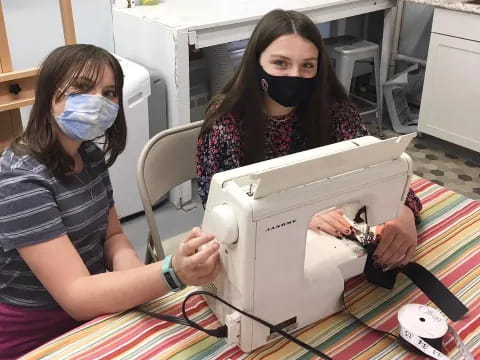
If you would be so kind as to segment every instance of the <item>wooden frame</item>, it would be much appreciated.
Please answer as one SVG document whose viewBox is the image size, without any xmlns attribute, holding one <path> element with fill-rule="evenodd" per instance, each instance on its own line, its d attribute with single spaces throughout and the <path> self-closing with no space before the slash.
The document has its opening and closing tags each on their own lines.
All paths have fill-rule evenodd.
<svg viewBox="0 0 480 360">
<path fill-rule="evenodd" d="M 76 42 L 75 28 L 74 26 L 73 13 L 72 9 L 71 0 L 59 0 L 61 13 L 62 21 L 65 43 L 67 45 L 75 44 Z"/>
<path fill-rule="evenodd" d="M 35 99 L 34 94 L 38 72 L 38 68 L 29 69 L 17 71 L 13 71 L 3 10 L 0 2 L 0 152 L 16 137 L 20 135 L 23 130 L 19 108 L 25 106 L 33 104 Z M 59 0 L 65 43 L 68 45 L 76 43 L 76 39 L 71 0 Z"/>
<path fill-rule="evenodd" d="M 3 14 L 3 10 L 0 2 L 0 72 L 1 72 L 0 76 L 4 76 L 4 81 L 0 82 L 0 108 L 4 105 L 8 105 L 3 101 L 10 103 L 9 90 L 11 84 L 10 81 L 15 79 L 7 76 L 12 73 L 13 68 L 11 60 L 5 23 Z M 18 108 L 12 108 L 8 111 L 0 111 L 0 152 L 10 143 L 11 139 L 21 134 L 22 126 L 20 112 Z M 7 96 L 3 95 L 6 91 Z"/>
</svg>

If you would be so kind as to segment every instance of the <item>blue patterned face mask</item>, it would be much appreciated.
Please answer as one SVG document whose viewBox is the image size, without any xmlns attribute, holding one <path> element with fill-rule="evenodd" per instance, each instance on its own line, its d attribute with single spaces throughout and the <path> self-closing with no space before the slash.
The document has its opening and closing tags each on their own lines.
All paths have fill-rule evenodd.
<svg viewBox="0 0 480 360">
<path fill-rule="evenodd" d="M 118 113 L 119 105 L 101 96 L 86 94 L 76 94 L 67 96 L 64 112 L 56 117 L 57 122 L 62 131 L 73 140 L 80 141 L 92 140 L 98 137 L 103 136 L 105 132 L 114 122 Z"/>
</svg>

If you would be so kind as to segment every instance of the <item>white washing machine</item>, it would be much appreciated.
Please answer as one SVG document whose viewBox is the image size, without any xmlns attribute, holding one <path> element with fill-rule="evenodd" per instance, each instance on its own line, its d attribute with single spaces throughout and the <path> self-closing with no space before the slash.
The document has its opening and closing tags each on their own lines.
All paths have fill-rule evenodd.
<svg viewBox="0 0 480 360">
<path fill-rule="evenodd" d="M 121 218 L 143 211 L 143 207 L 137 187 L 136 174 L 137 164 L 139 156 L 143 148 L 149 139 L 149 118 L 148 99 L 151 93 L 150 76 L 146 68 L 129 60 L 120 57 L 115 55 L 121 64 L 124 75 L 123 100 L 127 127 L 127 141 L 125 150 L 117 159 L 109 171 L 112 184 L 116 210 Z"/>
</svg>

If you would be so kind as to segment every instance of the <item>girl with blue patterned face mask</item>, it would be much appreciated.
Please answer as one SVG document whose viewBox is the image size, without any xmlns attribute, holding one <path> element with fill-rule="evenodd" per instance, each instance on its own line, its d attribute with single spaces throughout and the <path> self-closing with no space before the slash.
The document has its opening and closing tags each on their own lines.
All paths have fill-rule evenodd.
<svg viewBox="0 0 480 360">
<path fill-rule="evenodd" d="M 100 315 L 125 311 L 164 295 L 170 290 L 179 290 L 186 285 L 203 285 L 212 281 L 220 270 L 219 244 L 211 241 L 215 237 L 196 228 L 192 230 L 173 254 L 165 260 L 145 265 L 123 231 L 115 207 L 114 192 L 107 169 L 126 147 L 126 128 L 122 97 L 123 73 L 118 61 L 111 53 L 92 45 L 81 44 L 61 47 L 53 51 L 42 64 L 38 76 L 34 103 L 25 132 L 0 154 L 0 260 L 2 275 L 0 279 L 0 358 L 15 359 L 84 321 Z"/>
<path fill-rule="evenodd" d="M 115 90 L 115 84 L 113 70 L 106 64 L 103 70 L 103 77 L 94 85 L 93 80 L 86 77 L 81 76 L 73 80 L 69 88 L 65 90 L 63 98 L 52 105 L 57 123 L 63 133 L 75 141 L 85 141 L 94 139 L 103 136 L 106 130 L 112 126 L 117 117 L 119 108 L 118 102 L 119 100 Z"/>
</svg>

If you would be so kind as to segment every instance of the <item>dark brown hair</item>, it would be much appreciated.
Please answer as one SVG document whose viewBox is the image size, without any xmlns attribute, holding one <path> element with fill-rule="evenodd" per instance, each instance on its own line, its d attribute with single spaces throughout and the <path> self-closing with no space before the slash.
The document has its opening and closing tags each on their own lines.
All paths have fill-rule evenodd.
<svg viewBox="0 0 480 360">
<path fill-rule="evenodd" d="M 95 86 L 102 77 L 105 65 L 109 65 L 112 69 L 115 81 L 115 91 L 119 99 L 119 111 L 114 123 L 105 133 L 103 145 L 103 150 L 107 166 L 111 166 L 119 154 L 125 149 L 127 132 L 123 104 L 123 72 L 117 59 L 107 51 L 92 45 L 79 44 L 59 47 L 49 54 L 40 67 L 35 93 L 35 102 L 31 111 L 28 124 L 22 136 L 16 139 L 11 145 L 12 150 L 18 154 L 29 154 L 45 165 L 58 178 L 65 180 L 67 175 L 74 169 L 74 160 L 65 151 L 57 138 L 55 128 L 59 130 L 52 107 L 53 100 L 57 101 L 64 95 L 66 90 L 73 84 L 78 76 L 86 77 L 92 80 L 90 89 L 81 89 L 88 92 Z"/>
<path fill-rule="evenodd" d="M 203 133 L 213 126 L 223 115 L 234 112 L 240 119 L 241 125 L 241 141 L 242 165 L 264 160 L 265 133 L 266 117 L 262 110 L 262 98 L 263 94 L 257 73 L 257 68 L 261 54 L 274 40 L 283 35 L 295 33 L 312 42 L 318 49 L 318 64 L 316 77 L 315 89 L 309 102 L 301 107 L 297 107 L 296 112 L 303 124 L 308 148 L 334 143 L 332 123 L 328 108 L 328 100 L 333 99 L 340 101 L 346 100 L 347 96 L 343 87 L 337 79 L 325 50 L 322 38 L 316 26 L 307 16 L 295 11 L 273 10 L 264 16 L 256 26 L 249 41 L 240 65 L 232 78 L 227 84 L 219 95 L 213 98 L 208 107 L 206 118 L 201 131 Z"/>
</svg>

